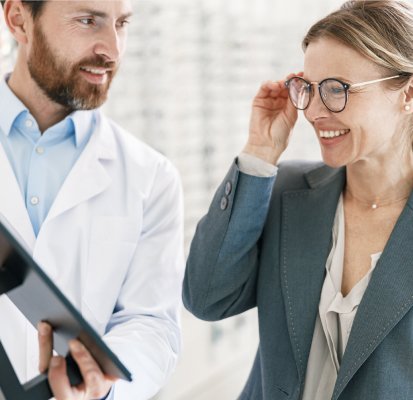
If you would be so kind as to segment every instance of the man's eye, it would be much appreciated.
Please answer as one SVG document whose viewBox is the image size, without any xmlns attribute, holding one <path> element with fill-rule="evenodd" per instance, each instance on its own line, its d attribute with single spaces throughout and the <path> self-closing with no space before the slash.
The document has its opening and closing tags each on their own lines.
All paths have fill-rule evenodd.
<svg viewBox="0 0 413 400">
<path fill-rule="evenodd" d="M 89 26 L 94 24 L 94 22 L 93 18 L 81 18 L 83 19 L 79 19 L 79 22 L 84 25 Z"/>
<path fill-rule="evenodd" d="M 119 27 L 122 28 L 126 28 L 128 24 L 129 26 L 130 22 L 129 20 L 123 20 L 125 21 L 120 21 L 118 24 Z"/>
</svg>

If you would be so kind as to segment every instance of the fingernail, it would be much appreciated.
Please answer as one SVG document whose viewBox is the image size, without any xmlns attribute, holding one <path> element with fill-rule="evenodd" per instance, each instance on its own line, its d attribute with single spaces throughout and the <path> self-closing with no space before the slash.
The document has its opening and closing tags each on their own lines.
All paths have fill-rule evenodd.
<svg viewBox="0 0 413 400">
<path fill-rule="evenodd" d="M 50 362 L 50 366 L 54 368 L 59 367 L 61 363 L 61 358 L 59 357 L 52 357 Z"/>
<path fill-rule="evenodd" d="M 40 335 L 44 336 L 49 335 L 50 331 L 50 326 L 48 324 L 44 323 L 40 323 L 38 326 L 38 328 Z"/>
</svg>

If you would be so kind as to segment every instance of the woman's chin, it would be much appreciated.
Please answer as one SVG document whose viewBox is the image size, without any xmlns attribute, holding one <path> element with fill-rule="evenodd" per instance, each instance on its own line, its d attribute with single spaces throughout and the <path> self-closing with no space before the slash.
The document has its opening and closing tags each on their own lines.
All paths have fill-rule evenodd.
<svg viewBox="0 0 413 400">
<path fill-rule="evenodd" d="M 332 168 L 339 168 L 347 166 L 345 165 L 347 164 L 339 160 L 333 160 L 329 158 L 323 157 L 323 163 Z"/>
</svg>

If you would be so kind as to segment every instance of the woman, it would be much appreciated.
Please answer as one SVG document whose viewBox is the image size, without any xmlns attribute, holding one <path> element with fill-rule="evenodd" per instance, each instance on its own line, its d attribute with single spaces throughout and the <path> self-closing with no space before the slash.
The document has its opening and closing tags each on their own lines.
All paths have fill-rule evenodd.
<svg viewBox="0 0 413 400">
<path fill-rule="evenodd" d="M 401 1 L 347 1 L 341 9 L 315 24 L 304 38 L 305 61 L 303 73 L 289 75 L 286 81 L 265 82 L 254 99 L 248 141 L 243 152 L 234 163 L 215 196 L 209 211 L 199 224 L 190 251 L 184 285 L 184 304 L 194 315 L 206 320 L 219 320 L 258 306 L 260 337 L 260 344 L 252 371 L 240 398 L 255 400 L 297 399 L 312 400 L 337 399 L 356 400 L 413 399 L 413 199 L 413 145 L 413 7 Z M 303 110 L 319 141 L 323 163 L 290 162 L 277 164 L 287 144 L 297 118 L 297 110 Z"/>
</svg>

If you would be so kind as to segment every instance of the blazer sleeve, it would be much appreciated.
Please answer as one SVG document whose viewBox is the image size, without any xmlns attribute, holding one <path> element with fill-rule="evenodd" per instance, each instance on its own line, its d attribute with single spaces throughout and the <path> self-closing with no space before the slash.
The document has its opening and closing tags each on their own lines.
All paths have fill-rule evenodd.
<svg viewBox="0 0 413 400">
<path fill-rule="evenodd" d="M 183 300 L 185 307 L 197 317 L 206 320 L 218 320 L 244 312 L 256 305 L 256 283 L 259 265 L 259 239 L 263 230 L 268 210 L 275 177 L 266 178 L 253 176 L 242 173 L 234 162 L 224 180 L 216 192 L 207 214 L 201 220 L 198 225 L 191 245 L 187 263 L 183 287 Z"/>
</svg>

